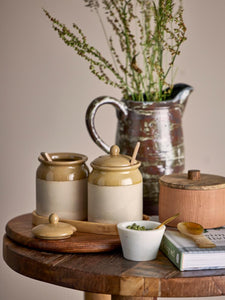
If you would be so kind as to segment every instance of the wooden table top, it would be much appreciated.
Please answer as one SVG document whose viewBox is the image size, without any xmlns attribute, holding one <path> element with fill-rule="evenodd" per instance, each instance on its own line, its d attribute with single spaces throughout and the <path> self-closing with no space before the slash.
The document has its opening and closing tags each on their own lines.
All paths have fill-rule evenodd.
<svg viewBox="0 0 225 300">
<path fill-rule="evenodd" d="M 15 271 L 23 275 L 39 280 L 57 285 L 93 293 L 99 293 L 135 297 L 200 297 L 225 295 L 225 269 L 218 270 L 188 271 L 180 272 L 160 251 L 157 259 L 153 261 L 143 262 L 134 262 L 124 259 L 120 248 L 111 252 L 95 253 L 82 253 L 70 254 L 54 253 L 31 249 L 14 242 L 5 235 L 3 245 L 3 254 L 5 262 Z"/>
</svg>

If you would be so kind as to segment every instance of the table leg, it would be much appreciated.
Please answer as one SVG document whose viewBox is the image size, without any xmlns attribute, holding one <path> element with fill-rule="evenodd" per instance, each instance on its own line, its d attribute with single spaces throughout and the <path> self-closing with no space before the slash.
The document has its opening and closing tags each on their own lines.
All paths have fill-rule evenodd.
<svg viewBox="0 0 225 300">
<path fill-rule="evenodd" d="M 123 296 L 112 295 L 103 294 L 91 293 L 85 292 L 85 300 L 157 300 L 157 297 L 141 297 Z"/>
<path fill-rule="evenodd" d="M 157 297 L 140 297 L 124 296 L 118 296 L 112 295 L 112 300 L 157 300 Z"/>
<path fill-rule="evenodd" d="M 85 292 L 85 298 L 83 299 L 88 300 L 111 300 L 111 295 L 103 294 L 93 293 Z"/>
</svg>

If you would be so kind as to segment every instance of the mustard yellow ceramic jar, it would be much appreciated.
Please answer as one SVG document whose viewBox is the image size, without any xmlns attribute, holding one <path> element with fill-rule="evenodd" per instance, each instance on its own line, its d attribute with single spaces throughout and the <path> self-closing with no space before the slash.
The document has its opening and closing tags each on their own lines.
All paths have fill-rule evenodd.
<svg viewBox="0 0 225 300">
<path fill-rule="evenodd" d="M 41 162 L 36 173 L 36 211 L 38 215 L 44 216 L 48 216 L 52 213 L 56 213 L 61 218 L 79 220 L 87 220 L 87 180 L 89 172 L 88 168 L 85 163 L 87 159 L 85 155 L 74 153 L 49 153 L 50 157 L 52 161 L 47 161 L 41 156 L 37 159 Z"/>
<path fill-rule="evenodd" d="M 143 216 L 143 201 L 142 197 L 143 191 L 143 187 L 142 176 L 139 170 L 140 162 L 137 161 L 131 165 L 131 157 L 119 154 L 120 148 L 115 145 L 110 148 L 110 155 L 102 156 L 94 160 L 91 164 L 93 169 L 89 176 L 88 183 L 88 220 L 90 221 L 104 223 L 118 223 L 124 221 L 141 220 Z"/>
</svg>

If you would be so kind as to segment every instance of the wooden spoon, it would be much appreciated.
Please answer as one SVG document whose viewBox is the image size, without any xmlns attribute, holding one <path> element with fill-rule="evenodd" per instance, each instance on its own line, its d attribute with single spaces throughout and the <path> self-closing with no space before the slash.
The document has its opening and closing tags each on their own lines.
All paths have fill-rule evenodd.
<svg viewBox="0 0 225 300">
<path fill-rule="evenodd" d="M 203 234 L 204 229 L 200 224 L 191 222 L 181 222 L 177 224 L 177 229 L 183 234 L 195 241 L 196 245 L 200 248 L 212 248 L 216 247 L 216 245 L 206 237 Z"/>
<path fill-rule="evenodd" d="M 137 142 L 132 156 L 130 164 L 132 165 L 135 164 L 136 160 L 136 157 L 140 146 L 140 142 Z"/>
<path fill-rule="evenodd" d="M 177 214 L 169 218 L 164 221 L 159 225 L 155 228 L 153 229 L 158 229 L 162 227 L 162 226 L 167 224 L 174 220 L 175 218 L 179 216 L 179 213 L 177 213 Z"/>
<path fill-rule="evenodd" d="M 45 159 L 43 160 L 50 161 L 51 163 L 52 160 L 50 156 L 47 152 L 41 152 L 41 156 Z"/>
</svg>

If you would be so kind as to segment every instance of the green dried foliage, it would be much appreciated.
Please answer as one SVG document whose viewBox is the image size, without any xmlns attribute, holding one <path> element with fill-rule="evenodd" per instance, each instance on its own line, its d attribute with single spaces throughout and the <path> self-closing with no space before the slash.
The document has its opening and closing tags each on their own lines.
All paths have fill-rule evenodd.
<svg viewBox="0 0 225 300">
<path fill-rule="evenodd" d="M 181 45 L 186 39 L 186 28 L 183 19 L 183 8 L 181 0 L 176 6 L 173 0 L 158 0 L 158 2 L 150 0 L 100 0 L 84 0 L 86 6 L 96 13 L 102 26 L 111 55 L 110 59 L 106 58 L 97 48 L 91 45 L 80 27 L 74 24 L 72 30 L 55 18 L 51 16 L 49 12 L 44 10 L 45 14 L 50 20 L 54 29 L 62 40 L 69 46 L 73 48 L 77 54 L 85 59 L 89 64 L 90 71 L 99 79 L 105 83 L 120 89 L 124 98 L 136 101 L 160 101 L 168 99 L 172 90 L 174 77 L 174 65 L 176 57 L 180 54 L 180 49 Z M 105 25 L 107 21 L 111 29 L 112 36 L 108 36 Z"/>
</svg>

